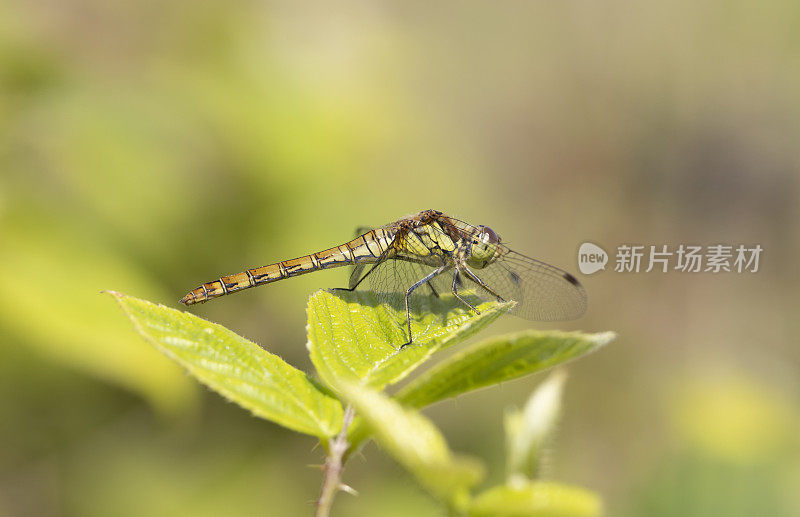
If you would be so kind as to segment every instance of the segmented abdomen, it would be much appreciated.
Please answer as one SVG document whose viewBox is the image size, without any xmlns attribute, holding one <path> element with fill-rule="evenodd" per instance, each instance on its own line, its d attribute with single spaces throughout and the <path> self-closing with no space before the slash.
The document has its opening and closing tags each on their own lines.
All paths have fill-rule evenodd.
<svg viewBox="0 0 800 517">
<path fill-rule="evenodd" d="M 312 254 L 248 270 L 205 283 L 189 292 L 180 302 L 189 305 L 199 303 L 234 292 L 319 270 L 367 262 L 375 262 L 387 250 L 393 239 L 392 231 L 380 228 L 369 232 L 341 245 Z"/>
</svg>

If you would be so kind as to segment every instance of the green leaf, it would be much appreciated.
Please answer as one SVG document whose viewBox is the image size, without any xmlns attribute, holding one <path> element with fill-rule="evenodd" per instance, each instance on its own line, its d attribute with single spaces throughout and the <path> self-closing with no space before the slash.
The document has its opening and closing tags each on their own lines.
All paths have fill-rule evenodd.
<svg viewBox="0 0 800 517">
<path fill-rule="evenodd" d="M 402 379 L 421 364 L 436 351 L 461 341 L 476 333 L 512 307 L 513 303 L 488 302 L 478 305 L 480 315 L 475 314 L 451 296 L 416 298 L 412 321 L 413 343 L 401 350 L 400 346 L 407 341 L 406 330 L 399 322 L 405 322 L 405 313 L 399 304 L 381 304 L 371 292 L 340 292 L 318 291 L 311 296 L 308 303 L 308 345 L 313 363 L 322 379 L 332 386 L 337 386 L 341 381 L 360 382 L 378 389 Z"/>
<path fill-rule="evenodd" d="M 614 339 L 614 332 L 584 334 L 579 332 L 539 331 L 530 331 L 493 338 L 466 349 L 430 369 L 399 391 L 394 398 L 407 407 L 420 408 L 444 399 L 487 386 L 533 373 L 593 351 Z M 369 431 L 357 418 L 348 430 L 348 438 L 351 445 L 350 453 L 358 448 L 369 436 Z"/>
<path fill-rule="evenodd" d="M 494 487 L 478 495 L 472 502 L 468 512 L 471 517 L 589 517 L 602 515 L 602 503 L 597 495 L 584 489 L 548 482 L 533 482 L 517 486 L 510 486 L 506 485 Z"/>
<path fill-rule="evenodd" d="M 457 507 L 464 507 L 468 498 L 468 489 L 476 484 L 483 476 L 483 466 L 474 459 L 453 456 L 444 438 L 434 424 L 418 412 L 406 409 L 379 392 L 363 386 L 345 382 L 338 387 L 344 398 L 351 403 L 363 420 L 373 433 L 378 444 L 399 463 L 416 477 L 422 486 L 438 497 Z"/>
<path fill-rule="evenodd" d="M 513 407 L 506 411 L 504 422 L 507 450 L 507 473 L 509 483 L 525 481 L 538 475 L 542 460 L 542 451 L 554 429 L 559 417 L 563 387 L 567 376 L 563 369 L 558 369 L 549 375 L 531 394 L 522 412 Z"/>
<path fill-rule="evenodd" d="M 343 412 L 339 401 L 320 390 L 305 373 L 292 367 L 277 356 L 267 352 L 254 343 L 217 324 L 211 323 L 194 315 L 110 291 L 133 322 L 137 331 L 160 351 L 183 366 L 202 383 L 255 414 L 293 430 L 326 439 L 336 434 L 341 427 Z"/>
<path fill-rule="evenodd" d="M 419 408 L 470 391 L 527 375 L 545 369 L 595 350 L 612 340 L 616 335 L 612 332 L 586 334 L 577 332 L 545 331 L 529 331 L 493 338 L 468 348 L 437 365 L 413 381 L 397 394 L 396 399 L 407 406 Z"/>
</svg>

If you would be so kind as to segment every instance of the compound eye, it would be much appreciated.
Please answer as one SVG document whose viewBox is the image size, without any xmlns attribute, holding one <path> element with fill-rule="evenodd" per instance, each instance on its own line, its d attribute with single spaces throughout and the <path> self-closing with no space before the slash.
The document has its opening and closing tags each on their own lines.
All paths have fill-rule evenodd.
<svg viewBox="0 0 800 517">
<path fill-rule="evenodd" d="M 481 226 L 481 232 L 480 239 L 483 243 L 490 244 L 498 244 L 500 241 L 499 236 L 490 228 L 486 226 Z"/>
</svg>

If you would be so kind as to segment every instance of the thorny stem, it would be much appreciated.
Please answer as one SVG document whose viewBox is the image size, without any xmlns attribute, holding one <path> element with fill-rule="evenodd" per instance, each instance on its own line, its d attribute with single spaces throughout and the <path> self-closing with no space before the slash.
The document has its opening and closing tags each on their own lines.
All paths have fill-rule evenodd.
<svg viewBox="0 0 800 517">
<path fill-rule="evenodd" d="M 315 517 L 328 517 L 331 509 L 334 497 L 339 490 L 346 490 L 341 483 L 341 476 L 343 469 L 343 465 L 342 458 L 349 445 L 347 439 L 347 430 L 353 419 L 354 415 L 353 407 L 348 405 L 344 412 L 342 426 L 339 434 L 330 441 L 328 456 L 323 467 L 324 473 L 324 478 L 320 496 L 317 502 L 317 507 Z"/>
</svg>

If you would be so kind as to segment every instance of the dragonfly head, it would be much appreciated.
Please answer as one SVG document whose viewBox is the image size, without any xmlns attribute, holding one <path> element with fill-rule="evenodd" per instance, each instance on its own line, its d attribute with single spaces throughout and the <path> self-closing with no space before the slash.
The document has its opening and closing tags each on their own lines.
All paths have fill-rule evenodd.
<svg viewBox="0 0 800 517">
<path fill-rule="evenodd" d="M 501 239 L 491 228 L 482 225 L 477 227 L 477 231 L 471 235 L 470 252 L 467 262 L 469 266 L 480 269 L 486 266 L 495 260 L 500 252 L 500 245 Z"/>
</svg>

